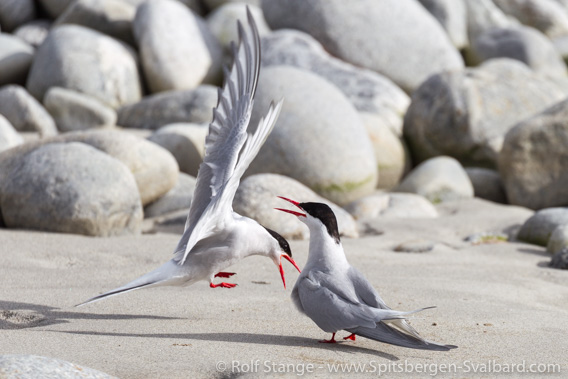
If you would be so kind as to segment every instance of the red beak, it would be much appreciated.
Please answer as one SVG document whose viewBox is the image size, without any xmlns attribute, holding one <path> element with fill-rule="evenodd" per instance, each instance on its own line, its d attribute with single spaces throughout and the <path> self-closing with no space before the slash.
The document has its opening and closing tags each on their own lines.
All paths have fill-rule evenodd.
<svg viewBox="0 0 568 379">
<path fill-rule="evenodd" d="M 292 214 L 299 217 L 306 217 L 306 214 L 304 213 L 299 212 L 281 208 L 276 208 L 274 209 L 278 210 Z M 300 209 L 303 210 L 299 204 L 301 204 L 299 202 L 280 196 L 278 196 L 278 197 L 291 203 Z"/>
<path fill-rule="evenodd" d="M 283 282 L 284 288 L 286 288 L 286 284 L 285 280 L 284 271 L 282 265 L 281 258 L 283 257 L 286 259 L 301 273 L 301 271 L 295 262 L 292 258 L 285 254 L 281 254 L 280 259 L 279 268 L 281 276 Z"/>
</svg>

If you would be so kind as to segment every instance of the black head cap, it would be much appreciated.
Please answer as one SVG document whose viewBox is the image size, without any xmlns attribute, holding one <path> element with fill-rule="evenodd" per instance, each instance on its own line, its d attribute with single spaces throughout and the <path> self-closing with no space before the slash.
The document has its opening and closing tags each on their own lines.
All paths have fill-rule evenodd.
<svg viewBox="0 0 568 379">
<path fill-rule="evenodd" d="M 329 235 L 334 239 L 336 243 L 340 243 L 340 238 L 338 228 L 337 220 L 335 215 L 331 208 L 327 204 L 321 203 L 309 202 L 304 203 L 299 204 L 301 208 L 313 217 L 319 219 L 325 226 L 327 230 Z"/>
<path fill-rule="evenodd" d="M 292 257 L 292 253 L 289 245 L 286 239 L 276 232 L 268 228 L 264 227 L 273 238 L 276 239 L 279 244 L 280 248 L 290 257 Z"/>
</svg>

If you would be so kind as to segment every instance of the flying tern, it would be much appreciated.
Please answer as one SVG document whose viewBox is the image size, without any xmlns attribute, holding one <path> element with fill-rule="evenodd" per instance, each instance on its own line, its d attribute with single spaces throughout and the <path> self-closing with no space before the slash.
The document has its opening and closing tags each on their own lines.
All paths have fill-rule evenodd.
<svg viewBox="0 0 568 379">
<path fill-rule="evenodd" d="M 196 186 L 183 234 L 174 252 L 174 257 L 163 265 L 125 285 L 89 299 L 81 305 L 138 289 L 159 286 L 186 286 L 202 280 L 208 280 L 211 287 L 233 288 L 236 284 L 222 282 L 217 284 L 213 283 L 215 277 L 225 278 L 235 274 L 221 271 L 249 255 L 261 255 L 269 257 L 279 268 L 284 287 L 286 287 L 281 258 L 287 259 L 300 271 L 294 260 L 288 242 L 275 231 L 265 228 L 252 219 L 242 216 L 233 211 L 232 203 L 241 178 L 271 131 L 282 107 L 282 100 L 276 104 L 272 103 L 265 117 L 260 120 L 254 133 L 247 132 L 260 70 L 260 38 L 253 18 L 247 7 L 248 31 L 238 21 L 239 45 L 232 44 L 233 63 L 230 71 L 225 68 L 225 81 L 218 93 L 218 103 L 214 110 L 205 145 L 205 155 L 198 172 Z"/>
<path fill-rule="evenodd" d="M 294 215 L 309 227 L 310 232 L 309 253 L 307 262 L 293 289 L 291 297 L 299 311 L 307 315 L 325 332 L 333 333 L 331 339 L 319 342 L 335 343 L 335 334 L 340 330 L 345 330 L 351 333 L 346 339 L 355 340 L 356 335 L 391 344 L 409 348 L 444 351 L 456 348 L 456 346 L 439 344 L 425 339 L 419 335 L 417 331 L 407 323 L 405 316 L 428 308 L 407 312 L 396 311 L 388 307 L 364 276 L 347 261 L 340 239 L 336 218 L 332 210 L 326 204 L 309 202 L 301 203 L 282 197 L 280 197 L 299 208 L 302 212 L 279 208 L 277 209 Z"/>
</svg>

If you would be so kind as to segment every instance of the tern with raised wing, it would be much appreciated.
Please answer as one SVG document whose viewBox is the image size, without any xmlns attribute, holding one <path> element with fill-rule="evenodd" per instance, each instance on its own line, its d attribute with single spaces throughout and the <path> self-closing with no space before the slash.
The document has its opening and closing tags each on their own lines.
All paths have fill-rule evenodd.
<svg viewBox="0 0 568 379">
<path fill-rule="evenodd" d="M 260 41 L 257 28 L 250 12 L 247 7 L 248 31 L 238 21 L 239 45 L 232 44 L 233 63 L 230 71 L 226 69 L 223 87 L 219 89 L 217 106 L 213 109 L 213 117 L 206 139 L 204 159 L 199 168 L 195 190 L 183 234 L 174 252 L 174 257 L 163 265 L 125 285 L 89 299 L 81 305 L 138 289 L 159 286 L 186 286 L 202 280 L 209 281 L 211 287 L 233 288 L 235 284 L 223 282 L 214 284 L 214 277 L 226 278 L 234 274 L 221 271 L 249 255 L 262 255 L 270 258 L 279 268 L 284 287 L 286 286 L 281 258 L 288 260 L 300 271 L 294 260 L 287 241 L 276 232 L 263 227 L 257 222 L 234 212 L 232 208 L 233 199 L 243 174 L 257 154 L 273 127 L 281 109 L 282 101 L 271 104 L 265 117 L 260 120 L 254 133 L 247 133 L 260 69 Z"/>
<path fill-rule="evenodd" d="M 364 276 L 347 261 L 340 239 L 336 218 L 330 207 L 325 204 L 309 202 L 301 203 L 282 197 L 281 198 L 297 206 L 301 212 L 281 208 L 277 209 L 294 215 L 308 226 L 310 232 L 309 253 L 307 262 L 292 291 L 292 299 L 299 311 L 307 315 L 325 332 L 333 333 L 331 339 L 319 342 L 335 343 L 335 334 L 342 329 L 352 334 L 344 338 L 354 340 L 356 335 L 391 344 L 416 349 L 447 351 L 457 346 L 439 344 L 425 339 L 406 321 L 407 316 L 428 308 L 407 312 L 396 311 L 388 307 Z"/>
</svg>

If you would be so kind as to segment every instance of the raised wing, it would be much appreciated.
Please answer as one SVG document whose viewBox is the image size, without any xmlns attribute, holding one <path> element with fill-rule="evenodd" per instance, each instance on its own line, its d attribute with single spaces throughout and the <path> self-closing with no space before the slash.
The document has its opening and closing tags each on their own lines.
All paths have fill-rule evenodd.
<svg viewBox="0 0 568 379">
<path fill-rule="evenodd" d="M 225 84 L 219 92 L 219 99 L 206 141 L 206 154 L 199 170 L 195 192 L 183 235 L 176 249 L 176 253 L 184 252 L 178 264 L 183 264 L 189 253 L 198 241 L 213 234 L 218 223 L 232 211 L 232 201 L 242 175 L 256 155 L 272 129 L 281 107 L 281 102 L 275 106 L 271 104 L 267 117 L 261 120 L 257 129 L 253 135 L 249 135 L 246 131 L 249 122 L 260 69 L 260 41 L 257 29 L 251 14 L 247 7 L 247 14 L 250 30 L 247 34 L 239 22 L 239 48 L 233 46 L 234 61 L 230 72 L 225 71 Z"/>
</svg>

